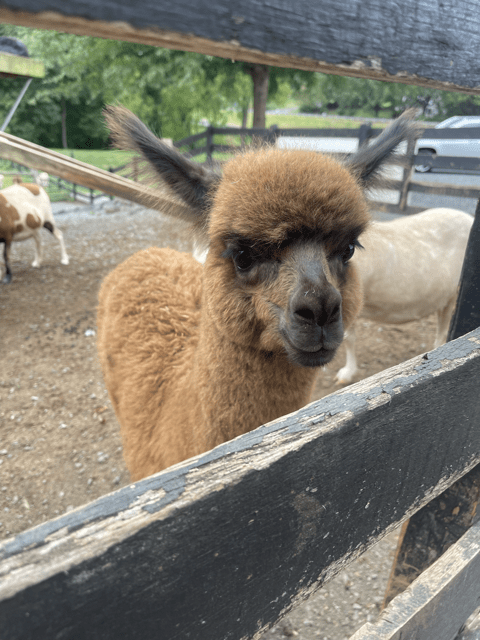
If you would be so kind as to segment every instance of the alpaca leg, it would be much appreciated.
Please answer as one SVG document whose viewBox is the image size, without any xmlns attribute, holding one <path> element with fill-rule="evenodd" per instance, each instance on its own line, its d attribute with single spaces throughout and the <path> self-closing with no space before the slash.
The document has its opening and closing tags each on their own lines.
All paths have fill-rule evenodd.
<svg viewBox="0 0 480 640">
<path fill-rule="evenodd" d="M 40 237 L 38 231 L 33 232 L 33 236 L 35 243 L 35 257 L 33 262 L 32 263 L 32 267 L 38 268 L 41 264 L 42 256 L 42 246 Z"/>
<path fill-rule="evenodd" d="M 445 307 L 437 312 L 437 327 L 435 340 L 434 345 L 434 349 L 440 346 L 446 342 L 451 319 L 452 314 L 455 307 L 456 300 L 456 296 L 449 301 Z"/>
<path fill-rule="evenodd" d="M 339 384 L 350 384 L 357 371 L 358 372 L 355 351 L 355 341 L 356 343 L 355 328 L 353 324 L 348 330 L 344 338 L 344 342 L 346 349 L 346 364 L 343 368 L 339 370 L 335 377 L 335 381 Z"/>
<path fill-rule="evenodd" d="M 58 241 L 60 245 L 61 251 L 61 264 L 65 265 L 69 265 L 69 256 L 67 255 L 62 232 L 53 224 L 49 222 L 44 223 L 44 227 L 48 229 L 54 236 Z"/>
</svg>

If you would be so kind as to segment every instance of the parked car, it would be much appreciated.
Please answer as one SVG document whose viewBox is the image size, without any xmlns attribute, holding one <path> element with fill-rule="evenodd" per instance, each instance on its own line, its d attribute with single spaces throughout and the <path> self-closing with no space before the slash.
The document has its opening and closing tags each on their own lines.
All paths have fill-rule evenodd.
<svg viewBox="0 0 480 640">
<path fill-rule="evenodd" d="M 442 139 L 436 139 L 434 133 L 434 129 L 442 129 L 446 128 L 457 129 L 477 127 L 480 128 L 480 116 L 453 116 L 435 126 L 428 138 L 423 138 L 417 141 L 415 153 L 427 156 L 429 158 L 433 158 L 437 156 L 468 157 L 480 158 L 480 134 L 478 139 Z M 416 165 L 415 170 L 419 172 L 427 172 L 431 170 L 431 163 L 423 165 Z"/>
</svg>

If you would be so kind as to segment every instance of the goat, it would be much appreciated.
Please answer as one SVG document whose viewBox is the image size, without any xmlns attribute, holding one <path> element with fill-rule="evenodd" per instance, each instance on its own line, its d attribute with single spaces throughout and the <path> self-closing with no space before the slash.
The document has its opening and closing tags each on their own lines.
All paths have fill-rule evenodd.
<svg viewBox="0 0 480 640">
<path fill-rule="evenodd" d="M 37 170 L 34 174 L 35 183 L 45 189 L 48 188 L 50 179 L 49 173 L 43 172 L 38 173 Z"/>
<path fill-rule="evenodd" d="M 399 142 L 417 136 L 417 127 L 408 113 L 394 122 L 379 138 L 342 162 L 312 151 L 263 148 L 247 150 L 227 162 L 220 178 L 162 143 L 131 113 L 122 107 L 108 107 L 106 117 L 115 145 L 141 153 L 181 205 L 181 210 L 168 213 L 185 217 L 210 245 L 203 267 L 192 256 L 169 249 L 150 248 L 132 255 L 105 278 L 99 292 L 98 321 L 98 352 L 106 386 L 121 428 L 125 461 L 134 481 L 211 448 L 303 406 L 309 400 L 319 368 L 331 361 L 362 305 L 361 285 L 351 258 L 370 219 L 364 190 L 379 183 L 381 168 L 390 161 Z"/>
<path fill-rule="evenodd" d="M 12 276 L 10 264 L 10 249 L 13 241 L 22 241 L 32 237 L 35 242 L 35 258 L 32 264 L 33 267 L 39 267 L 42 259 L 42 247 L 40 235 L 40 230 L 42 226 L 49 230 L 59 242 L 61 250 L 61 264 L 69 265 L 69 258 L 66 252 L 62 232 L 55 226 L 50 200 L 44 189 L 36 184 L 23 183 L 17 178 L 16 183 L 0 191 L 0 243 L 4 244 L 4 256 L 5 274 L 2 280 L 3 285 L 11 282 Z"/>
<path fill-rule="evenodd" d="M 388 324 L 399 324 L 421 319 L 434 313 L 438 316 L 434 349 L 446 341 L 449 323 L 455 305 L 458 287 L 464 256 L 473 218 L 464 212 L 446 208 L 434 208 L 415 215 L 407 216 L 386 222 L 373 222 L 365 233 L 361 235 L 360 242 L 365 250 L 357 251 L 351 262 L 356 268 L 363 286 L 364 303 L 361 317 Z M 346 365 L 337 372 L 336 381 L 340 384 L 350 384 L 358 369 L 355 354 L 355 326 L 351 325 L 344 339 L 346 350 Z"/>
</svg>

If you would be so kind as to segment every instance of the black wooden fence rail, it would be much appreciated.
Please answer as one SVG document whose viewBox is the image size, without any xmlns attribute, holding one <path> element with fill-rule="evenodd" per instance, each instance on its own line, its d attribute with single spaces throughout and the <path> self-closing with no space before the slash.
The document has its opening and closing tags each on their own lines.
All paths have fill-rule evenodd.
<svg viewBox="0 0 480 640">
<path fill-rule="evenodd" d="M 205 154 L 208 163 L 225 159 L 225 154 L 231 154 L 241 150 L 246 140 L 274 143 L 281 137 L 328 138 L 340 137 L 357 139 L 360 145 L 379 135 L 383 129 L 373 127 L 368 122 L 357 128 L 331 128 L 325 129 L 279 128 L 276 124 L 268 129 L 262 129 L 209 126 L 204 132 L 173 142 L 174 146 L 190 158 Z M 475 158 L 425 155 L 420 153 L 415 156 L 412 149 L 407 151 L 409 164 L 405 170 L 401 180 L 392 181 L 390 188 L 399 192 L 398 203 L 375 201 L 376 208 L 387 212 L 412 214 L 422 211 L 426 207 L 416 206 L 409 206 L 407 202 L 409 193 L 417 193 L 426 195 L 449 196 L 477 199 L 480 195 L 480 187 L 466 188 L 458 185 L 445 183 L 429 183 L 413 177 L 413 166 L 423 165 L 448 172 L 457 171 L 480 172 L 480 159 Z M 450 140 L 460 139 L 465 140 L 480 139 L 480 128 L 474 127 L 465 129 L 440 129 L 426 128 L 420 137 Z M 230 144 L 225 144 L 225 139 L 220 143 L 215 140 L 216 136 L 226 137 Z M 235 138 L 239 141 L 233 144 L 231 138 Z M 349 154 L 338 154 L 344 156 Z"/>
<path fill-rule="evenodd" d="M 480 328 L 472 333 L 358 383 L 212 450 L 3 542 L 0 546 L 0 626 L 2 640 L 67 638 L 199 640 L 255 638 L 289 608 L 312 593 L 366 549 L 480 462 L 480 393 Z"/>
</svg>

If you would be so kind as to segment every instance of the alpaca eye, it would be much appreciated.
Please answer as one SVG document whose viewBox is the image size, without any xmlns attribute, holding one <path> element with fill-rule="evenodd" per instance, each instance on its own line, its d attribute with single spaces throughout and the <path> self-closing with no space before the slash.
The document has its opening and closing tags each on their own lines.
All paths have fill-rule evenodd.
<svg viewBox="0 0 480 640">
<path fill-rule="evenodd" d="M 253 264 L 254 260 L 251 251 L 247 249 L 239 250 L 234 257 L 234 263 L 237 270 L 241 271 L 245 271 L 251 268 Z"/>
<path fill-rule="evenodd" d="M 343 252 L 342 257 L 343 262 L 345 263 L 349 261 L 352 257 L 354 255 L 355 249 L 355 245 L 353 244 L 349 244 L 347 249 Z"/>
</svg>

